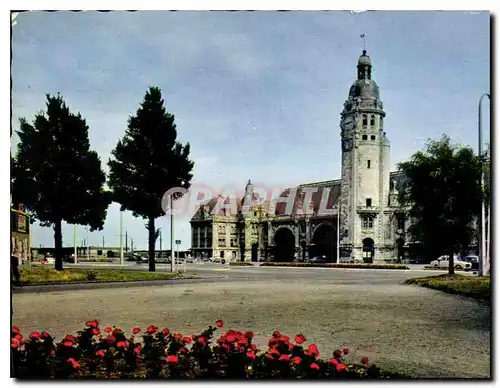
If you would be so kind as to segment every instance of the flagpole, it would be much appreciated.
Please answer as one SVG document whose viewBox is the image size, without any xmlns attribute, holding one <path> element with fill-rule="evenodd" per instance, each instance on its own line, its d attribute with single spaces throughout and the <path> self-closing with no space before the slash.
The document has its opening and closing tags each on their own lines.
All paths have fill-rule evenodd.
<svg viewBox="0 0 500 388">
<path fill-rule="evenodd" d="M 337 207 L 337 258 L 336 262 L 339 263 L 340 255 L 340 202 Z"/>
</svg>

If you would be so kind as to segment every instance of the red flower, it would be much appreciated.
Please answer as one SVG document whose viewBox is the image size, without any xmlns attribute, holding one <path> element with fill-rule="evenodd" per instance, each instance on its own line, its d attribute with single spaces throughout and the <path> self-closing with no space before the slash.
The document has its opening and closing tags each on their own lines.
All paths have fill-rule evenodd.
<svg viewBox="0 0 500 388">
<path fill-rule="evenodd" d="M 110 335 L 106 337 L 105 340 L 105 341 L 110 342 L 115 342 L 115 340 L 116 340 L 114 336 Z"/>
<path fill-rule="evenodd" d="M 336 357 L 341 357 L 342 353 L 340 350 L 336 350 L 333 352 L 333 356 Z"/>
<path fill-rule="evenodd" d="M 44 331 L 41 333 L 41 337 L 44 338 L 48 338 L 50 337 L 50 333 L 46 331 Z M 21 335 L 19 334 L 17 335 L 15 336 L 17 337 L 19 335 Z M 22 339 L 22 336 L 21 337 Z"/>
<path fill-rule="evenodd" d="M 170 330 L 168 328 L 164 328 L 162 331 L 162 333 L 164 336 L 168 336 L 170 334 Z"/>
<path fill-rule="evenodd" d="M 128 344 L 127 343 L 126 341 L 120 341 L 119 342 L 118 341 L 116 345 L 118 348 L 122 348 L 126 349 Z"/>
<path fill-rule="evenodd" d="M 96 356 L 100 357 L 104 357 L 105 355 L 105 354 L 103 350 L 99 350 L 96 352 Z"/>
<path fill-rule="evenodd" d="M 284 361 L 288 362 L 290 360 L 290 356 L 288 354 L 284 354 L 280 356 L 279 359 L 280 361 Z"/>
<path fill-rule="evenodd" d="M 319 352 L 318 348 L 315 344 L 311 344 L 310 346 L 309 344 L 308 350 L 312 356 L 316 357 L 319 356 Z"/>
<path fill-rule="evenodd" d="M 71 364 L 74 369 L 76 369 L 80 367 L 79 363 L 72 358 L 70 358 L 66 361 Z"/>
<path fill-rule="evenodd" d="M 96 320 L 92 320 L 94 321 L 90 321 L 86 322 L 86 325 L 89 327 L 93 328 L 97 328 L 98 326 L 98 321 Z"/>
<path fill-rule="evenodd" d="M 249 344 L 248 343 L 248 339 L 245 337 L 243 337 L 238 340 L 238 344 L 243 345 Z"/>
<path fill-rule="evenodd" d="M 134 335 L 138 334 L 141 330 L 140 328 L 134 328 L 132 331 L 132 332 Z"/>
<path fill-rule="evenodd" d="M 122 330 L 120 328 L 116 328 L 112 331 L 112 335 L 115 336 L 122 333 Z"/>
<path fill-rule="evenodd" d="M 246 352 L 247 359 L 248 358 L 252 360 L 255 360 L 256 356 L 254 352 L 249 350 L 249 351 Z"/>
<path fill-rule="evenodd" d="M 29 336 L 29 338 L 33 340 L 37 340 L 41 338 L 41 334 L 37 331 L 32 332 Z"/>
<path fill-rule="evenodd" d="M 310 366 L 310 368 L 315 370 L 319 370 L 319 365 L 316 363 L 311 363 Z"/>
<path fill-rule="evenodd" d="M 182 354 L 186 353 L 188 350 L 187 348 L 183 347 L 180 349 L 179 348 L 179 353 Z"/>
<path fill-rule="evenodd" d="M 92 329 L 92 334 L 97 336 L 98 335 L 102 334 L 101 333 L 99 329 L 95 328 Z"/>
<path fill-rule="evenodd" d="M 206 338 L 202 336 L 198 337 L 197 336 L 197 341 L 201 344 L 206 344 L 207 342 Z"/>
<path fill-rule="evenodd" d="M 134 348 L 134 352 L 138 355 L 139 355 L 142 349 L 142 345 L 140 344 L 139 344 Z"/>
<path fill-rule="evenodd" d="M 156 332 L 158 328 L 154 325 L 149 325 L 146 330 L 147 333 L 150 334 L 154 334 Z"/>
<path fill-rule="evenodd" d="M 252 339 L 254 335 L 255 334 L 251 331 L 247 331 L 244 333 L 244 337 L 250 339 Z"/>
<path fill-rule="evenodd" d="M 178 364 L 178 357 L 174 355 L 170 355 L 165 358 L 165 359 L 167 362 L 175 365 Z"/>
<path fill-rule="evenodd" d="M 294 337 L 295 344 L 296 342 L 299 345 L 305 342 L 306 340 L 305 336 L 303 334 L 299 334 Z"/>
<path fill-rule="evenodd" d="M 346 370 L 347 369 L 345 364 L 341 363 L 338 363 L 336 366 L 337 371 L 341 372 L 342 371 Z"/>
<path fill-rule="evenodd" d="M 71 347 L 73 346 L 73 342 L 69 341 L 64 341 L 63 344 L 63 346 L 67 347 Z"/>
<path fill-rule="evenodd" d="M 369 360 L 368 357 L 364 356 L 363 358 L 362 356 L 361 363 L 362 363 L 366 365 L 366 363 L 367 365 Z"/>
<path fill-rule="evenodd" d="M 275 348 L 273 348 L 268 351 L 268 353 L 269 355 L 278 357 L 280 355 L 279 351 Z"/>
<path fill-rule="evenodd" d="M 279 331 L 274 331 L 272 335 L 272 336 L 277 338 L 280 337 L 281 337 L 281 335 Z"/>
<path fill-rule="evenodd" d="M 20 331 L 18 327 L 16 326 L 12 326 L 12 332 L 16 334 L 20 333 Z"/>
<path fill-rule="evenodd" d="M 106 333 L 110 333 L 112 330 L 112 328 L 108 326 L 107 327 L 106 326 L 104 330 Z"/>
<path fill-rule="evenodd" d="M 22 334 L 19 333 L 15 335 L 14 338 L 15 339 L 18 341 L 22 340 L 23 338 Z"/>
<path fill-rule="evenodd" d="M 183 337 L 182 334 L 178 333 L 174 333 L 173 336 L 176 341 L 180 341 Z"/>
<path fill-rule="evenodd" d="M 343 351 L 344 355 L 348 355 L 350 351 L 349 348 L 344 348 Z"/>
<path fill-rule="evenodd" d="M 340 363 L 339 362 L 336 358 L 331 358 L 329 361 L 329 363 L 333 364 L 334 366 Z"/>
<path fill-rule="evenodd" d="M 192 341 L 191 337 L 186 336 L 181 340 L 187 344 L 191 343 Z"/>
<path fill-rule="evenodd" d="M 293 364 L 298 365 L 302 362 L 302 359 L 298 356 L 296 356 L 292 358 L 291 361 Z"/>
<path fill-rule="evenodd" d="M 256 351 L 257 350 L 257 346 L 254 344 L 253 343 L 250 347 L 250 348 L 252 351 Z"/>
<path fill-rule="evenodd" d="M 67 341 L 72 342 L 74 343 L 76 340 L 74 336 L 70 335 L 67 335 L 65 336 L 63 341 Z"/>
<path fill-rule="evenodd" d="M 277 344 L 278 341 L 277 338 L 274 337 L 270 338 L 270 339 L 268 343 L 268 346 L 271 347 Z"/>
<path fill-rule="evenodd" d="M 17 349 L 18 348 L 20 344 L 19 341 L 13 338 L 11 342 L 11 347 L 15 349 Z"/>
<path fill-rule="evenodd" d="M 236 339 L 235 335 L 233 334 L 230 334 L 226 335 L 226 340 L 231 343 L 235 341 Z"/>
<path fill-rule="evenodd" d="M 222 320 L 217 320 L 215 323 L 217 327 L 222 328 L 224 325 Z"/>
</svg>

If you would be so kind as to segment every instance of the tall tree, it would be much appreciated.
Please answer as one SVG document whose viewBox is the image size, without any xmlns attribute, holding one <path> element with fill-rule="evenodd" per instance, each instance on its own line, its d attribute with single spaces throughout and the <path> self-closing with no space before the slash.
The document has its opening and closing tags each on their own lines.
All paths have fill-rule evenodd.
<svg viewBox="0 0 500 388">
<path fill-rule="evenodd" d="M 155 244 L 156 238 L 155 219 L 165 214 L 161 205 L 161 201 L 166 191 L 175 187 L 189 188 L 192 177 L 193 162 L 189 160 L 190 146 L 188 142 L 184 145 L 177 141 L 177 133 L 174 116 L 166 111 L 162 97 L 161 90 L 157 87 L 150 87 L 135 115 L 129 118 L 128 125 L 125 135 L 118 143 L 116 147 L 112 152 L 113 157 L 109 162 L 110 171 L 109 184 L 113 191 L 115 201 L 121 204 L 121 210 L 131 210 L 134 216 L 140 216 L 148 221 L 149 237 L 149 271 L 155 271 Z"/>
<path fill-rule="evenodd" d="M 13 177 L 12 194 L 14 204 L 23 203 L 28 211 L 32 213 L 42 226 L 53 226 L 55 245 L 55 269 L 63 270 L 62 239 L 62 221 L 72 224 L 89 225 L 92 230 L 102 230 L 106 215 L 106 211 L 111 201 L 110 193 L 104 189 L 105 175 L 101 167 L 101 162 L 96 152 L 90 149 L 87 124 L 80 114 L 71 113 L 60 94 L 56 96 L 47 95 L 46 112 L 41 112 L 36 115 L 32 125 L 24 118 L 20 119 L 20 128 L 17 132 L 20 140 L 12 172 Z"/>
<path fill-rule="evenodd" d="M 412 224 L 409 229 L 412 241 L 419 241 L 423 246 L 425 254 L 437 256 L 444 254 L 449 255 L 449 273 L 454 274 L 454 253 L 468 248 L 471 241 L 478 235 L 474 226 L 480 211 L 481 201 L 484 197 L 484 192 L 481 188 L 480 183 L 481 172 L 485 164 L 485 157 L 480 157 L 474 153 L 472 148 L 453 144 L 448 136 L 444 136 L 438 141 L 430 140 L 425 150 L 416 152 L 409 160 L 399 164 L 398 169 L 406 176 L 399 194 L 399 200 L 402 205 L 408 207 Z"/>
</svg>

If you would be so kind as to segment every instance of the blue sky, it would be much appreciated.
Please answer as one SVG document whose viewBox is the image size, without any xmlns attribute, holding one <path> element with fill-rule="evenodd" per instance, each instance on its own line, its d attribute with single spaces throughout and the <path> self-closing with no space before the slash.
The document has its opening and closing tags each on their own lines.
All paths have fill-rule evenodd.
<svg viewBox="0 0 500 388">
<path fill-rule="evenodd" d="M 385 128 L 391 143 L 391 161 L 393 166 L 424 146 L 428 138 L 437 138 L 444 132 L 457 141 L 477 147 L 477 105 L 480 94 L 490 91 L 490 13 L 444 12 L 375 12 L 357 13 L 341 12 L 203 12 L 23 13 L 18 16 L 12 39 L 12 93 L 13 127 L 17 130 L 19 117 L 31 119 L 37 111 L 45 108 L 45 93 L 61 93 L 72 110 L 81 112 L 89 124 L 91 147 L 99 153 L 106 171 L 110 153 L 124 133 L 128 116 L 134 114 L 149 85 L 161 86 L 168 111 L 175 115 L 180 141 L 191 143 L 195 180 L 214 187 L 236 185 L 243 188 L 248 179 L 270 186 L 286 186 L 340 177 L 340 114 L 350 86 L 356 77 L 356 62 L 364 46 L 359 34 L 366 32 L 368 54 L 372 57 L 373 77 L 379 86 L 386 113 Z M 109 208 L 104 231 L 89 233 L 90 244 L 119 245 L 119 217 L 118 204 Z M 125 213 L 124 226 L 138 248 L 147 248 L 147 233 L 143 222 Z M 34 226 L 33 246 L 53 246 L 53 229 Z M 183 240 L 182 248 L 190 248 L 189 218 L 185 217 L 176 221 L 176 238 Z M 157 225 L 163 228 L 163 248 L 167 247 L 170 230 L 168 219 L 157 219 Z M 66 224 L 63 228 L 63 245 L 73 245 L 73 227 Z M 85 237 L 84 227 L 78 227 L 78 242 Z"/>
</svg>

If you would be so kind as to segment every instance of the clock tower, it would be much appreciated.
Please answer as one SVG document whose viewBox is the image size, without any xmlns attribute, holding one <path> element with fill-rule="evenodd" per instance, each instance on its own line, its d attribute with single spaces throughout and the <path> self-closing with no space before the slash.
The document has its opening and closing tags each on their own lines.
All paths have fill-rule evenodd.
<svg viewBox="0 0 500 388">
<path fill-rule="evenodd" d="M 341 262 L 356 260 L 366 262 L 378 262 L 388 258 L 392 258 L 393 248 L 386 231 L 390 226 L 389 196 L 390 144 L 384 129 L 384 120 L 385 114 L 379 94 L 379 89 L 372 77 L 371 59 L 364 50 L 358 61 L 357 70 L 357 78 L 351 87 L 341 115 L 341 138 L 342 154 L 341 193 L 339 201 L 341 207 L 340 224 Z"/>
</svg>

